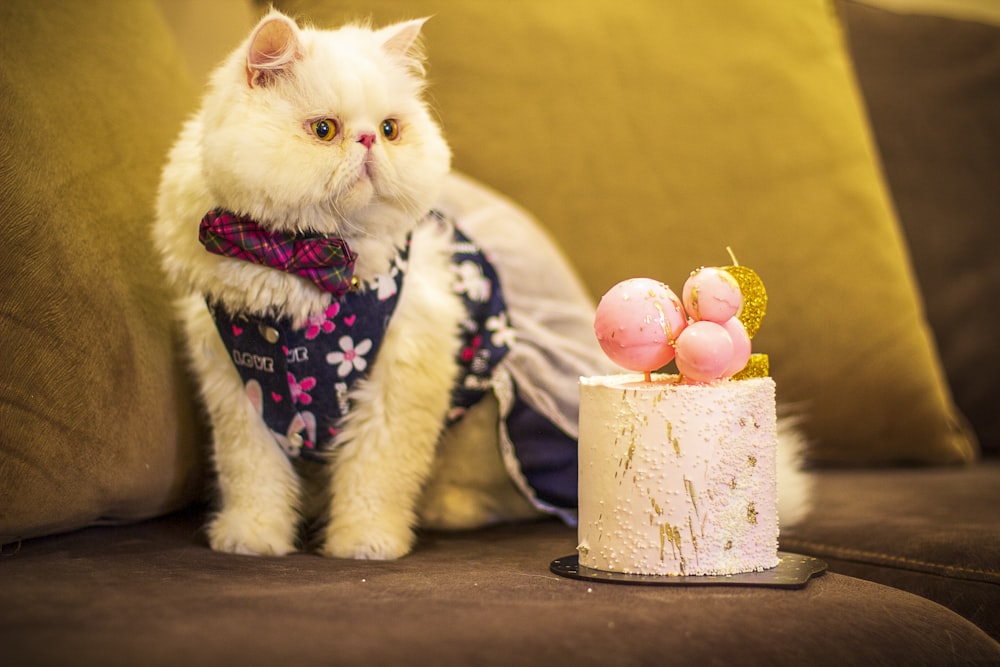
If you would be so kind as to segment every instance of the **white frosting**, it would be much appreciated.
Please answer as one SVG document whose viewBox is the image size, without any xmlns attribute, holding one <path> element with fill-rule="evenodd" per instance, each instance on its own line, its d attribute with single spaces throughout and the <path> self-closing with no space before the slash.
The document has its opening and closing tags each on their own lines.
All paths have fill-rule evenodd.
<svg viewBox="0 0 1000 667">
<path fill-rule="evenodd" d="M 717 575 L 757 571 L 777 566 L 776 445 L 775 383 L 768 377 L 700 385 L 677 384 L 675 376 L 656 375 L 650 384 L 640 375 L 581 377 L 579 457 L 579 561 L 582 566 L 613 572 L 664 575 Z"/>
</svg>

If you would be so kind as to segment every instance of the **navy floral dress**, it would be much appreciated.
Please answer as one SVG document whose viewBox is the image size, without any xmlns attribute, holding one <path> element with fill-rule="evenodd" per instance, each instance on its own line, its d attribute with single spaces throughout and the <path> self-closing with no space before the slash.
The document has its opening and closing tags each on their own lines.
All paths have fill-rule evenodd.
<svg viewBox="0 0 1000 667">
<path fill-rule="evenodd" d="M 327 460 L 341 420 L 350 410 L 350 390 L 356 381 L 365 376 L 380 350 L 390 320 L 404 288 L 409 249 L 408 243 L 393 260 L 389 271 L 335 299 L 324 312 L 294 329 L 290 319 L 231 313 L 218 304 L 208 303 L 220 335 L 255 404 L 269 428 L 288 456 L 323 462 Z M 498 367 L 516 341 L 497 273 L 480 248 L 453 225 L 452 247 L 453 288 L 465 304 L 466 316 L 461 324 L 460 373 L 452 392 L 448 423 L 454 423 L 487 392 L 494 390 Z M 511 443 L 527 484 L 546 506 L 576 507 L 576 441 L 516 397 L 516 387 L 509 386 L 506 416 L 501 428 L 502 439 Z M 432 212 L 438 223 L 446 223 L 440 213 Z"/>
</svg>

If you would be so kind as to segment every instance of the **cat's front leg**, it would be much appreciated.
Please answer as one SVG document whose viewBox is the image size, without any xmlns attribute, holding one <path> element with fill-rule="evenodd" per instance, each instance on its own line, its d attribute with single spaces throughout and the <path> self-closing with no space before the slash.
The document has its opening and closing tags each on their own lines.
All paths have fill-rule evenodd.
<svg viewBox="0 0 1000 667">
<path fill-rule="evenodd" d="M 340 447 L 331 469 L 331 508 L 322 551 L 328 556 L 363 559 L 395 559 L 408 553 L 414 544 L 418 501 L 433 467 L 436 448 L 449 406 L 452 388 L 457 373 L 458 329 L 465 308 L 452 289 L 453 278 L 450 266 L 450 233 L 422 227 L 414 236 L 406 281 L 381 349 L 368 377 L 352 391 L 352 407 L 339 436 Z"/>
<path fill-rule="evenodd" d="M 298 477 L 261 417 L 258 403 L 249 395 L 216 330 L 215 325 L 201 297 L 193 297 L 180 304 L 192 363 L 197 376 L 213 430 L 213 452 L 220 506 L 207 528 L 210 546 L 218 551 L 251 555 L 283 555 L 294 551 L 299 519 L 296 507 L 300 496 Z"/>
</svg>

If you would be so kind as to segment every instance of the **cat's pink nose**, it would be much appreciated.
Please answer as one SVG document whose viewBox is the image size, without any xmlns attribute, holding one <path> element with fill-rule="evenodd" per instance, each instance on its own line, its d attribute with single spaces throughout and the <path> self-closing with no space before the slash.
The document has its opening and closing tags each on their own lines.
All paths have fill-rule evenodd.
<svg viewBox="0 0 1000 667">
<path fill-rule="evenodd" d="M 364 133 L 359 136 L 357 142 L 363 144 L 367 149 L 371 149 L 371 146 L 375 143 L 376 139 L 375 134 L 371 133 Z"/>
</svg>

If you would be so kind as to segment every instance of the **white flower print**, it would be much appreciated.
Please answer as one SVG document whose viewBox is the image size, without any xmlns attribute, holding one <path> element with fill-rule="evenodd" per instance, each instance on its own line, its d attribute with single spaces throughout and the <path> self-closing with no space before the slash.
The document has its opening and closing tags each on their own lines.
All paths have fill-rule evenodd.
<svg viewBox="0 0 1000 667">
<path fill-rule="evenodd" d="M 484 302 L 491 297 L 491 283 L 484 275 L 481 268 L 475 261 L 466 260 L 454 267 L 455 277 L 453 288 L 458 294 L 465 293 L 470 300 Z"/>
<path fill-rule="evenodd" d="M 363 372 L 367 367 L 368 363 L 364 355 L 370 352 L 373 346 L 371 339 L 365 339 L 356 344 L 350 336 L 342 336 L 338 341 L 341 350 L 328 353 L 326 357 L 327 364 L 338 365 L 337 372 L 338 376 L 345 377 L 353 370 Z"/>
<path fill-rule="evenodd" d="M 375 275 L 369 283 L 369 286 L 377 291 L 377 300 L 384 301 L 394 296 L 397 292 L 397 286 L 395 278 L 399 274 L 399 269 L 393 266 L 389 273 Z"/>
<path fill-rule="evenodd" d="M 516 339 L 516 334 L 509 322 L 506 311 L 502 311 L 496 315 L 490 317 L 485 321 L 485 326 L 488 331 L 492 332 L 491 339 L 493 346 L 500 347 L 505 346 L 512 347 Z"/>
</svg>

